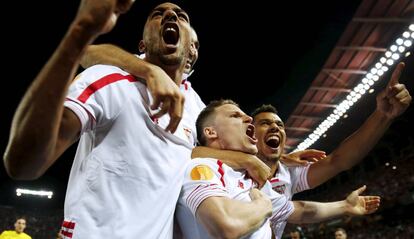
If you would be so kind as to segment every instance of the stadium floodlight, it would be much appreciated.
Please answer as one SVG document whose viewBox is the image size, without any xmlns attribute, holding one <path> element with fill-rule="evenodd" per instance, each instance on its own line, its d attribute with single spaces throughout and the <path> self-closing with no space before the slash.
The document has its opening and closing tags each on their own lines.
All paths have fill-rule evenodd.
<svg viewBox="0 0 414 239">
<path fill-rule="evenodd" d="M 404 54 L 406 57 L 411 53 L 407 50 L 412 46 L 412 42 L 409 38 L 413 38 L 414 30 L 414 24 L 410 24 L 408 28 L 402 32 L 386 51 L 373 66 L 371 69 L 367 70 L 367 72 L 351 91 L 340 104 L 338 104 L 331 114 L 317 126 L 315 130 L 308 135 L 306 139 L 297 146 L 293 151 L 304 150 L 316 142 L 320 138 L 315 136 L 324 134 L 332 125 L 336 123 L 338 118 L 344 114 L 367 92 L 372 93 L 373 91 L 373 86 L 391 66 L 399 62 Z"/>
<path fill-rule="evenodd" d="M 38 196 L 42 197 L 46 196 L 47 198 L 51 199 L 53 195 L 53 192 L 51 191 L 35 190 L 25 189 L 17 188 L 16 191 L 16 195 L 20 197 L 20 196 L 24 194 Z"/>
</svg>

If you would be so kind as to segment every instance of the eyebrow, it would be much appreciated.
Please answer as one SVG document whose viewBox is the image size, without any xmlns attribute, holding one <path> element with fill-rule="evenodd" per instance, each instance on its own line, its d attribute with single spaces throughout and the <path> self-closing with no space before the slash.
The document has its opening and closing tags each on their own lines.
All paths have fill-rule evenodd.
<svg viewBox="0 0 414 239">
<path fill-rule="evenodd" d="M 187 12 L 186 12 L 182 9 L 178 7 L 175 7 L 171 9 L 173 10 L 173 11 L 177 13 L 183 13 L 187 15 L 188 16 Z M 158 7 L 154 8 L 151 12 L 151 13 L 155 11 L 160 11 L 162 12 L 166 10 L 168 8 L 164 7 Z"/>
<path fill-rule="evenodd" d="M 282 123 L 283 124 L 285 123 L 281 120 L 277 120 L 265 119 L 260 119 L 259 122 L 269 122 L 274 123 L 272 122 L 278 123 Z"/>
</svg>

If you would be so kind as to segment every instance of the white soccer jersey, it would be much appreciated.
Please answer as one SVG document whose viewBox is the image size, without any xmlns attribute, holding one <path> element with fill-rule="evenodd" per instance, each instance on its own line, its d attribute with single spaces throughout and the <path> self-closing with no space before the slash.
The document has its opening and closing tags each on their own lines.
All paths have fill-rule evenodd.
<svg viewBox="0 0 414 239">
<path fill-rule="evenodd" d="M 169 122 L 169 116 L 165 115 L 159 119 L 151 119 L 150 114 L 151 97 L 146 86 L 127 73 L 114 66 L 98 65 L 90 68 L 81 73 L 70 87 L 65 106 L 73 111 L 81 122 L 82 130 L 77 152 L 71 170 L 65 202 L 65 220 L 62 227 L 62 232 L 65 238 L 81 239 L 88 238 L 134 239 L 139 238 L 172 238 L 174 208 L 181 189 L 185 167 L 189 160 L 195 140 L 195 120 L 203 105 L 197 94 L 187 85 L 183 84 L 181 88 L 186 98 L 183 118 L 175 134 L 164 132 L 164 122 Z"/>
<path fill-rule="evenodd" d="M 251 201 L 249 191 L 255 186 L 252 180 L 246 177 L 244 172 L 235 171 L 218 160 L 209 158 L 198 158 L 192 160 L 187 166 L 185 173 L 183 186 L 180 196 L 177 208 L 177 217 L 185 238 L 189 239 L 206 238 L 211 238 L 203 226 L 196 221 L 195 214 L 198 207 L 203 201 L 209 197 L 215 196 L 226 197 L 242 201 Z M 276 223 L 287 220 L 287 219 L 293 211 L 293 205 L 291 201 L 288 201 L 286 197 L 273 191 L 268 181 L 262 189 L 272 200 L 273 210 L 272 216 L 257 230 L 245 238 L 265 238 L 270 239 L 272 234 L 270 226 L 270 222 Z"/>
<path fill-rule="evenodd" d="M 289 167 L 279 162 L 278 163 L 278 169 L 274 177 L 269 181 L 272 185 L 273 190 L 277 192 L 286 196 L 291 201 L 293 194 L 309 189 L 307 178 L 307 174 L 309 169 L 310 164 L 306 165 L 308 166 Z M 283 231 L 286 225 L 286 221 L 276 223 L 272 223 L 272 227 L 275 235 L 279 238 L 282 238 Z"/>
</svg>

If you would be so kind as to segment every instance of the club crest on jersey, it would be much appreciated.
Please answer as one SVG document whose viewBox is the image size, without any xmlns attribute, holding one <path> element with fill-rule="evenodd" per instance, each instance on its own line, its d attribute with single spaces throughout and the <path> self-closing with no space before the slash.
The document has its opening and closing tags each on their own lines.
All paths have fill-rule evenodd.
<svg viewBox="0 0 414 239">
<path fill-rule="evenodd" d="M 192 180 L 210 180 L 213 178 L 214 174 L 211 168 L 206 165 L 196 165 L 191 171 L 190 176 Z"/>
<path fill-rule="evenodd" d="M 244 185 L 242 181 L 239 180 L 238 182 L 238 186 L 239 188 L 244 189 Z"/>
<path fill-rule="evenodd" d="M 273 186 L 273 190 L 274 190 L 279 193 L 282 194 L 284 194 L 286 187 L 286 185 L 284 184 L 280 185 L 278 185 L 274 187 Z"/>
</svg>

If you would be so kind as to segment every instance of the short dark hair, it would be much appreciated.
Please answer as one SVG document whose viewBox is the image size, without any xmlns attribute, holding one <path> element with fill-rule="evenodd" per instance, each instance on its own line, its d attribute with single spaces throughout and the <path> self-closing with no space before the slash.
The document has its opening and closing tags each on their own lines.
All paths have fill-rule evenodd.
<svg viewBox="0 0 414 239">
<path fill-rule="evenodd" d="M 251 114 L 251 117 L 254 119 L 255 116 L 261 113 L 267 112 L 271 113 L 278 114 L 277 108 L 270 104 L 264 104 L 254 110 Z"/>
<path fill-rule="evenodd" d="M 200 113 L 196 121 L 197 140 L 198 140 L 199 145 L 205 146 L 207 142 L 203 132 L 203 128 L 205 127 L 205 123 L 208 121 L 215 111 L 215 109 L 223 105 L 227 104 L 231 104 L 235 105 L 239 108 L 239 105 L 233 101 L 228 99 L 221 99 L 219 100 L 215 100 L 210 102 Z"/>
</svg>

